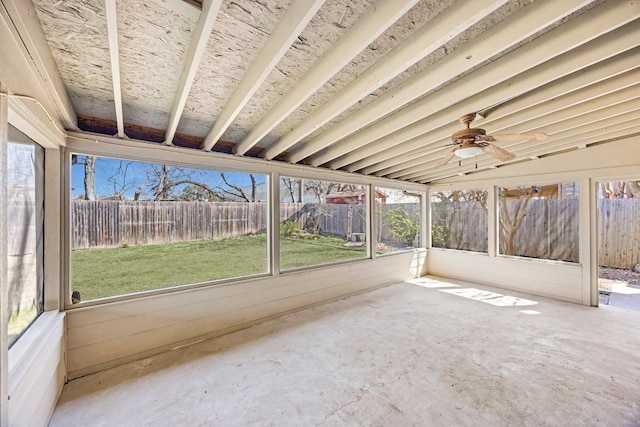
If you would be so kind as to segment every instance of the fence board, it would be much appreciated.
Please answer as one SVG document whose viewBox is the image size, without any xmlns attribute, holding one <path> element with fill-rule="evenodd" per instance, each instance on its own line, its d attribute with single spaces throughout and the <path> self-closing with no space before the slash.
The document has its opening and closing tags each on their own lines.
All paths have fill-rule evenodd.
<svg viewBox="0 0 640 427">
<path fill-rule="evenodd" d="M 95 201 L 73 200 L 72 205 L 72 244 L 74 249 L 165 243 L 202 239 L 233 237 L 262 233 L 266 230 L 267 212 L 266 203 L 241 203 L 118 201 Z M 578 201 L 567 199 L 530 200 L 525 218 L 516 238 L 517 255 L 578 261 Z M 600 199 L 599 204 L 599 265 L 620 268 L 631 268 L 640 261 L 640 198 L 626 199 Z M 486 251 L 487 237 L 487 224 L 486 211 L 477 203 L 458 202 L 446 204 L 432 203 L 434 224 L 447 223 L 449 235 L 449 247 L 474 251 Z M 318 205 L 306 203 L 280 203 L 280 218 L 294 220 L 302 229 L 317 224 L 321 232 L 341 236 L 348 235 L 348 205 Z M 351 233 L 366 233 L 366 213 L 363 205 L 353 205 Z M 401 243 L 380 220 L 378 229 L 379 241 Z M 418 212 L 419 204 L 400 204 L 410 213 Z M 391 209 L 398 204 L 380 205 L 381 209 Z"/>
<path fill-rule="evenodd" d="M 190 240 L 235 237 L 266 232 L 267 208 L 265 203 L 222 203 L 177 201 L 163 202 L 141 201 L 95 201 L 73 200 L 72 205 L 72 249 L 115 247 L 125 245 L 138 245 L 168 243 Z M 312 229 L 316 227 L 322 233 L 345 237 L 351 233 L 366 233 L 366 211 L 363 205 L 316 204 L 310 203 L 280 203 L 280 218 L 296 221 L 300 229 Z M 379 239 L 387 243 L 404 243 L 394 236 L 381 220 Z M 419 204 L 382 204 L 381 209 L 386 210 L 401 205 L 411 214 L 419 211 Z"/>
<path fill-rule="evenodd" d="M 515 246 L 517 255 L 578 262 L 579 250 L 578 201 L 569 199 L 533 199 L 528 205 L 526 215 L 516 237 Z M 599 265 L 604 266 L 629 269 L 640 262 L 640 199 L 599 199 Z M 445 247 L 473 251 L 486 251 L 487 214 L 478 203 L 456 202 L 445 203 L 432 203 L 432 220 L 434 225 L 446 226 L 448 235 Z"/>
</svg>

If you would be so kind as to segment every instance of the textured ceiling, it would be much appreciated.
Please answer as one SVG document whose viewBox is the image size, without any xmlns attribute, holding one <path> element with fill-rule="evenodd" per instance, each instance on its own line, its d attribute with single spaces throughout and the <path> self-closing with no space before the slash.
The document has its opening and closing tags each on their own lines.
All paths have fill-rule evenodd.
<svg viewBox="0 0 640 427">
<path fill-rule="evenodd" d="M 622 138 L 640 132 L 640 90 L 637 68 L 640 64 L 640 1 L 517 0 L 505 1 L 378 0 L 326 1 L 233 0 L 196 2 L 181 0 L 33 0 L 39 19 L 82 129 L 113 134 L 118 123 L 136 138 L 276 160 L 425 183 L 461 174 L 472 174 L 513 162 L 533 161 L 537 158 Z M 546 132 L 550 137 L 544 141 L 499 141 L 494 144 L 516 155 L 506 163 L 486 154 L 440 166 L 438 162 L 451 151 L 449 135 L 462 127 L 457 118 L 466 113 L 482 113 L 474 124 L 492 133 Z M 107 5 L 115 5 L 115 19 L 110 17 Z"/>
</svg>

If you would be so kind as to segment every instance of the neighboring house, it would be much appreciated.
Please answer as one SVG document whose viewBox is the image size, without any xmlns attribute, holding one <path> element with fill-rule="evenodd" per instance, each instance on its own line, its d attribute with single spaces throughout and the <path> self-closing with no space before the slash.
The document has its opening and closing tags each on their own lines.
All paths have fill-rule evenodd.
<svg viewBox="0 0 640 427">
<path fill-rule="evenodd" d="M 366 191 L 345 191 L 343 192 L 337 192 L 326 196 L 326 202 L 329 204 L 366 204 Z M 375 198 L 377 203 L 382 204 L 386 204 L 386 200 L 387 196 L 377 190 Z"/>
</svg>

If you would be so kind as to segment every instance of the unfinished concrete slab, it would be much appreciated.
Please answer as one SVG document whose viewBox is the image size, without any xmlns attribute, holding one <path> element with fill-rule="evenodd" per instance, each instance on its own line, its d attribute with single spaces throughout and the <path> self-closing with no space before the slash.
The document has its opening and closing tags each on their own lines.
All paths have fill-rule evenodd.
<svg viewBox="0 0 640 427">
<path fill-rule="evenodd" d="M 614 306 L 634 310 L 640 310 L 640 287 L 636 285 L 630 285 L 627 283 L 622 283 L 618 282 L 613 284 L 609 299 L 608 304 Z"/>
<path fill-rule="evenodd" d="M 293 426 L 344 425 L 516 426 L 521 425 L 590 425 L 623 426 L 640 424 L 640 313 L 612 307 L 592 308 L 436 277 L 423 277 L 299 312 L 251 328 L 71 381 L 65 388 L 50 425 L 63 426 L 289 425 Z"/>
</svg>

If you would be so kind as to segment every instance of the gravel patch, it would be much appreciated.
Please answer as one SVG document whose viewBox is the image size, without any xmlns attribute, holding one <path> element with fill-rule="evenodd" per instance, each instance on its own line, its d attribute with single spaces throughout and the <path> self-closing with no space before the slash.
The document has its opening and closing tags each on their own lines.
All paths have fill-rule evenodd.
<svg viewBox="0 0 640 427">
<path fill-rule="evenodd" d="M 640 274 L 632 270 L 611 268 L 605 267 L 599 267 L 599 278 L 611 281 L 626 282 L 631 286 L 640 288 Z"/>
<path fill-rule="evenodd" d="M 608 296 L 611 291 L 613 282 L 622 282 L 627 283 L 629 287 L 640 288 L 640 274 L 632 270 L 603 267 L 599 267 L 599 289 L 602 299 L 602 293 L 604 293 Z"/>
</svg>

